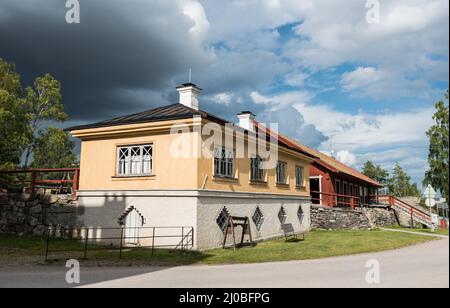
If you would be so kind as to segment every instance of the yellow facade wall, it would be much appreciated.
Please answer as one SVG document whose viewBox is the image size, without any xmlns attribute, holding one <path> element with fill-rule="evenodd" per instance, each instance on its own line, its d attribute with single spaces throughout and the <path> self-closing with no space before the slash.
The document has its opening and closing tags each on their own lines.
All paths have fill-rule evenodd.
<svg viewBox="0 0 450 308">
<path fill-rule="evenodd" d="M 88 140 L 82 141 L 81 147 L 80 168 L 80 190 L 146 190 L 169 189 L 197 189 L 197 159 L 192 157 L 172 159 L 170 157 L 170 147 L 175 136 L 168 134 L 156 134 L 158 135 L 140 136 L 132 136 L 110 139 Z M 142 145 L 144 144 L 153 144 L 154 148 L 153 153 L 153 176 L 133 177 L 116 177 L 116 149 L 120 146 Z"/>
<path fill-rule="evenodd" d="M 234 179 L 224 178 L 214 176 L 214 158 L 207 158 L 203 157 L 199 159 L 198 166 L 198 188 L 212 190 L 242 192 L 280 194 L 285 195 L 310 196 L 309 179 L 309 167 L 311 160 L 299 154 L 280 148 L 278 152 L 278 160 L 287 163 L 287 185 L 278 185 L 276 182 L 276 169 L 269 169 L 265 171 L 265 179 L 264 183 L 256 183 L 251 181 L 250 176 L 250 161 L 248 151 L 248 141 L 246 134 L 244 145 L 245 158 L 236 158 L 234 161 Z M 295 170 L 297 166 L 305 168 L 303 176 L 305 186 L 301 187 L 296 187 L 296 183 Z M 235 140 L 234 142 L 234 149 L 237 148 Z M 203 143 L 208 138 L 203 137 Z M 224 137 L 222 143 L 225 144 Z"/>
<path fill-rule="evenodd" d="M 174 143 L 180 136 L 171 134 L 167 128 L 174 124 L 182 125 L 184 121 L 167 121 L 158 123 L 129 125 L 112 128 L 105 128 L 93 129 L 71 132 L 74 136 L 82 139 L 80 163 L 80 190 L 90 191 L 101 190 L 195 190 L 202 189 L 237 192 L 265 193 L 300 196 L 309 196 L 309 165 L 312 160 L 297 153 L 281 148 L 279 152 L 279 160 L 287 162 L 288 185 L 276 185 L 276 169 L 266 170 L 266 183 L 262 184 L 250 183 L 250 162 L 248 158 L 238 158 L 234 160 L 235 179 L 223 179 L 214 177 L 214 159 L 189 155 L 187 157 L 173 158 L 171 152 Z M 153 144 L 153 165 L 154 175 L 146 177 L 116 177 L 117 160 L 116 155 L 117 147 L 122 146 L 142 145 L 144 144 Z M 200 142 L 204 142 L 206 138 L 201 138 L 199 133 L 195 132 L 191 120 L 189 133 L 185 133 L 187 140 L 200 148 Z M 304 166 L 305 187 L 295 187 L 295 166 Z"/>
</svg>

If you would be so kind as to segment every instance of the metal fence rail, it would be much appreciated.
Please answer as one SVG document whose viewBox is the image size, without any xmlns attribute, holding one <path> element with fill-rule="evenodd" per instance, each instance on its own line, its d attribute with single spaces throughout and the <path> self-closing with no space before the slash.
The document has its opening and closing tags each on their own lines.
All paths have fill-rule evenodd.
<svg viewBox="0 0 450 308">
<path fill-rule="evenodd" d="M 168 249 L 179 250 L 183 253 L 186 251 L 194 248 L 194 228 L 189 226 L 163 227 L 121 227 L 101 228 L 75 227 L 67 228 L 59 226 L 48 227 L 46 238 L 45 262 L 47 262 L 51 254 L 78 252 L 83 252 L 83 259 L 87 259 L 89 251 L 118 251 L 120 259 L 124 250 L 132 248 L 148 248 L 153 256 L 156 249 Z M 52 243 L 57 241 L 61 244 L 61 239 L 69 239 L 79 241 L 80 246 L 73 248 L 69 247 L 65 248 L 52 249 Z M 127 231 L 132 231 L 136 232 L 137 236 L 130 237 L 126 235 Z M 135 245 L 128 245 L 128 240 L 135 240 Z M 105 245 L 115 241 L 118 245 Z M 102 236 L 105 233 L 110 235 Z M 118 237 L 113 235 L 118 233 Z M 94 234 L 100 234 L 100 236 Z"/>
</svg>

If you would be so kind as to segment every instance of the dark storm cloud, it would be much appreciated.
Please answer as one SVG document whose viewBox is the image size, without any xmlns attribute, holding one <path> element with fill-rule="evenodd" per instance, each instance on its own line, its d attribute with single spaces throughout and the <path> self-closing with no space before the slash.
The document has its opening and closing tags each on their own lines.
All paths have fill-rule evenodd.
<svg viewBox="0 0 450 308">
<path fill-rule="evenodd" d="M 193 2 L 185 0 L 80 0 L 81 24 L 67 24 L 65 20 L 66 9 L 64 0 L 1 0 L 0 5 L 0 57 L 15 63 L 22 76 L 24 85 L 30 85 L 36 76 L 49 72 L 62 82 L 63 101 L 69 114 L 69 125 L 81 124 L 145 110 L 178 101 L 178 95 L 174 88 L 180 83 L 187 81 L 188 67 L 193 67 L 193 81 L 205 90 L 201 99 L 201 108 L 230 121 L 236 121 L 236 113 L 246 109 L 262 115 L 268 107 L 255 104 L 249 95 L 252 91 L 271 88 L 278 77 L 288 74 L 292 68 L 274 51 L 278 43 L 276 33 L 264 30 L 248 33 L 241 33 L 222 42 L 216 38 L 208 42 L 208 27 L 199 12 L 194 12 L 195 18 L 200 18 L 199 25 L 183 12 L 183 5 Z M 324 139 L 314 128 L 306 125 L 298 112 L 283 113 L 286 118 L 270 119 L 290 124 L 282 130 L 301 139 L 300 132 L 308 138 Z M 212 98 L 219 93 L 233 93 L 236 99 L 228 105 L 217 104 Z M 201 26 L 200 36 L 192 35 L 190 31 L 194 25 Z"/>
<path fill-rule="evenodd" d="M 5 1 L 0 4 L 0 56 L 7 60 L 15 63 L 23 78 L 23 83 L 29 84 L 38 75 L 49 72 L 62 82 L 64 103 L 72 119 L 97 119 L 124 112 L 151 108 L 167 103 L 161 94 L 158 101 L 145 100 L 138 95 L 140 90 L 165 92 L 173 87 L 173 77 L 185 72 L 189 66 L 200 66 L 207 62 L 207 52 L 198 44 L 189 39 L 189 30 L 193 25 L 193 21 L 177 6 L 175 1 L 80 1 L 81 11 L 81 24 L 66 24 L 65 19 L 66 9 L 62 0 L 38 1 Z"/>
</svg>

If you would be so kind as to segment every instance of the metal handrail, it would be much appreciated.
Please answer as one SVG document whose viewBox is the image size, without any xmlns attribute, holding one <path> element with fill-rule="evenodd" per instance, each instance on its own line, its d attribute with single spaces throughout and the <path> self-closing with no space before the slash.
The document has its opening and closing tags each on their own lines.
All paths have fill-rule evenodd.
<svg viewBox="0 0 450 308">
<path fill-rule="evenodd" d="M 124 248 L 124 242 L 128 239 L 134 239 L 137 237 L 129 237 L 125 236 L 125 230 L 135 229 L 142 230 L 150 230 L 152 231 L 150 236 L 137 236 L 138 242 L 144 239 L 151 239 L 151 245 L 139 246 L 139 248 L 147 248 L 151 249 L 151 255 L 153 255 L 155 249 L 164 248 L 171 248 L 177 251 L 180 246 L 180 244 L 165 245 L 155 244 L 155 239 L 166 238 L 182 238 L 182 243 L 181 249 L 183 253 L 188 248 L 194 249 L 194 228 L 189 226 L 182 226 L 170 227 L 166 226 L 162 227 L 104 227 L 72 227 L 68 228 L 60 226 L 53 226 L 48 228 L 47 233 L 45 257 L 45 261 L 48 261 L 48 258 L 51 253 L 74 252 L 84 252 L 84 259 L 87 258 L 88 251 L 119 251 L 119 257 L 121 259 Z M 65 233 L 68 231 L 80 230 L 84 229 L 84 237 L 77 238 L 85 243 L 83 248 L 63 249 L 50 249 L 52 239 L 59 238 L 65 238 Z M 91 237 L 90 234 L 92 230 L 98 231 L 99 230 L 116 230 L 121 235 L 117 237 Z M 114 246 L 109 246 L 101 247 L 101 244 L 91 242 L 98 240 L 107 241 L 117 240 L 120 243 L 118 247 Z M 157 235 L 157 230 L 166 230 L 168 229 L 179 229 L 182 234 Z M 51 236 L 57 233 L 62 234 L 62 237 Z M 89 247 L 90 244 L 99 244 L 94 247 Z M 184 233 L 185 229 L 189 231 L 185 235 Z"/>
<path fill-rule="evenodd" d="M 194 231 L 192 227 L 189 232 L 185 235 L 184 234 L 184 228 L 182 229 L 183 237 L 181 241 L 175 248 L 176 249 L 181 246 L 181 250 L 184 251 L 185 247 L 188 247 L 190 242 L 191 242 L 192 246 L 194 242 L 194 236 L 193 231 Z M 186 243 L 183 242 L 186 240 Z"/>
</svg>

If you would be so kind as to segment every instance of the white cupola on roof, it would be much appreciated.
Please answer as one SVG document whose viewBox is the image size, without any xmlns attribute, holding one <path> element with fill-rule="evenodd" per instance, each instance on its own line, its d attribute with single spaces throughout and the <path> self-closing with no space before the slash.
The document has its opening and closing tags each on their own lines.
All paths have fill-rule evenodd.
<svg viewBox="0 0 450 308">
<path fill-rule="evenodd" d="M 254 121 L 256 117 L 252 112 L 248 111 L 244 111 L 240 113 L 236 116 L 239 118 L 239 126 L 248 131 L 255 132 L 255 125 Z"/>
<path fill-rule="evenodd" d="M 179 99 L 179 103 L 196 110 L 199 110 L 199 102 L 198 97 L 202 90 L 201 88 L 200 88 L 196 85 L 192 83 L 186 83 L 179 86 L 176 88 L 179 93 L 180 97 Z"/>
</svg>

